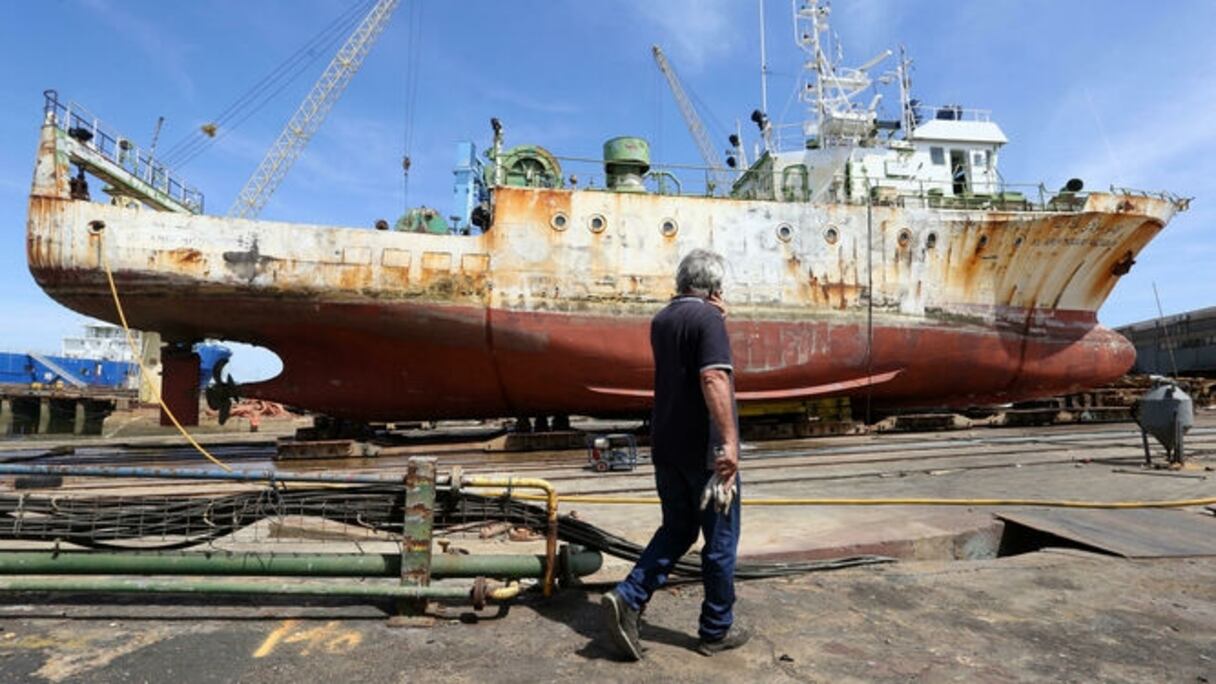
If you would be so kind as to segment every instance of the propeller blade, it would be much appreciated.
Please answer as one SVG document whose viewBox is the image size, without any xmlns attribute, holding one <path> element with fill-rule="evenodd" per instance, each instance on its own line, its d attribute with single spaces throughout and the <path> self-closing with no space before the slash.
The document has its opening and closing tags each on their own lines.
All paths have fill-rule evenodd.
<svg viewBox="0 0 1216 684">
<path fill-rule="evenodd" d="M 206 388 L 204 393 L 206 402 L 210 409 L 218 412 L 218 420 L 221 425 L 225 424 L 230 416 L 232 406 L 239 400 L 237 392 L 239 387 L 230 374 L 225 378 L 223 374 L 223 370 L 228 362 L 228 358 L 221 358 L 212 369 L 212 383 Z"/>
<path fill-rule="evenodd" d="M 207 405 L 209 409 L 217 411 L 225 404 L 225 397 L 220 385 L 210 385 L 205 389 L 204 394 Z"/>
<path fill-rule="evenodd" d="M 224 357 L 219 360 L 212 369 L 212 380 L 218 384 L 222 384 L 222 377 L 223 370 L 226 366 L 230 358 Z M 231 382 L 231 377 L 229 374 L 229 382 Z"/>
</svg>

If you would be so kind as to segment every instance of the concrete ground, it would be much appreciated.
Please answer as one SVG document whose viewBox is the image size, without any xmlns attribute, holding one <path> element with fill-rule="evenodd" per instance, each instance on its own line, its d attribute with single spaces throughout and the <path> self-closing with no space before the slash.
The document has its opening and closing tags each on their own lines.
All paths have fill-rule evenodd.
<svg viewBox="0 0 1216 684">
<path fill-rule="evenodd" d="M 743 553 L 754 557 L 806 558 L 877 552 L 902 558 L 895 564 L 739 584 L 738 615 L 758 633 L 753 642 L 738 651 L 704 659 L 693 651 L 700 586 L 685 583 L 657 594 L 647 614 L 642 637 L 651 648 L 644 663 L 618 663 L 601 633 L 599 594 L 627 571 L 629 563 L 610 559 L 585 589 L 569 589 L 548 600 L 529 593 L 503 615 L 474 618 L 467 608 L 449 607 L 430 628 L 391 628 L 385 619 L 392 606 L 329 600 L 213 600 L 137 596 L 11 595 L 0 606 L 0 681 L 258 681 L 732 681 L 1061 681 L 1216 682 L 1216 556 L 1128 559 L 1050 545 L 1035 552 L 998 558 L 1003 530 L 994 513 L 1035 510 L 976 504 L 961 507 L 875 506 L 748 507 L 744 512 Z M 1139 437 L 1131 425 L 1081 425 L 1034 429 L 986 429 L 928 434 L 873 435 L 755 445 L 746 452 L 743 468 L 746 497 L 879 498 L 909 497 L 1122 500 L 1191 499 L 1216 496 L 1216 414 L 1203 413 L 1191 438 L 1192 467 L 1179 472 L 1142 470 Z M 651 492 L 651 470 L 600 475 L 584 470 L 580 454 L 493 455 L 445 450 L 439 468 L 462 465 L 467 472 L 497 472 L 546 477 L 564 494 L 645 495 Z M 658 521 L 655 506 L 590 504 L 567 500 L 561 509 L 643 544 Z M 187 451 L 107 451 L 103 444 L 34 462 L 198 463 Z M 156 482 L 90 483 L 69 479 L 59 495 L 75 494 L 200 492 L 212 486 Z M 455 535 L 450 544 L 477 552 L 535 552 L 539 544 Z M 238 467 L 266 467 L 268 450 L 256 445 L 226 446 L 217 437 L 215 451 Z M 404 467 L 404 456 L 337 463 L 277 464 L 283 467 L 394 471 Z M 268 549 L 315 550 L 338 543 L 315 538 Z M 1177 512 L 1191 521 L 1216 522 L 1200 505 Z M 29 455 L 10 444 L 7 453 L 20 459 Z"/>
<path fill-rule="evenodd" d="M 757 634 L 746 647 L 706 659 L 692 651 L 701 589 L 691 584 L 658 593 L 647 613 L 641 634 L 649 650 L 641 663 L 620 663 L 601 632 L 599 590 L 568 590 L 549 600 L 529 596 L 503 616 L 475 619 L 456 610 L 430 628 L 391 628 L 376 607 L 354 604 L 217 603 L 71 596 L 55 598 L 22 596 L 0 607 L 0 680 L 8 682 L 203 682 L 420 681 L 485 682 L 586 681 L 943 682 L 1207 682 L 1216 680 L 1216 561 L 1187 559 L 1143 561 L 1114 560 L 1071 551 L 1046 551 L 993 561 L 910 563 L 740 584 L 738 614 Z"/>
</svg>

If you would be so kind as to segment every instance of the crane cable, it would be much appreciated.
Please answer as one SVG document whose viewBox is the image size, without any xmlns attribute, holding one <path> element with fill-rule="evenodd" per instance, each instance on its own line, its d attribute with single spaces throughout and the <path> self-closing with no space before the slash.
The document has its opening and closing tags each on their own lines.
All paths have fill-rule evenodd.
<svg viewBox="0 0 1216 684">
<path fill-rule="evenodd" d="M 299 68 L 282 78 L 278 85 L 258 102 L 230 123 L 226 121 L 217 121 L 210 124 L 213 128 L 210 134 L 201 133 L 193 138 L 191 144 L 180 150 L 172 163 L 179 168 L 189 163 L 211 147 L 216 142 L 225 138 L 242 124 L 260 111 L 300 77 L 304 71 L 321 57 L 332 52 L 334 47 L 356 24 L 360 18 L 360 14 L 355 14 L 344 23 L 321 44 L 308 52 L 308 59 L 300 63 Z"/>
<path fill-rule="evenodd" d="M 219 135 L 194 132 L 184 137 L 172 146 L 162 159 L 166 165 L 181 167 L 190 162 L 262 109 L 299 78 L 307 68 L 321 57 L 331 52 L 333 46 L 345 35 L 349 33 L 366 12 L 374 0 L 365 0 L 350 7 L 239 97 L 208 124 L 219 129 Z"/>
<path fill-rule="evenodd" d="M 403 94 L 404 98 L 404 113 L 402 147 L 403 189 L 403 215 L 409 212 L 409 185 L 412 145 L 421 56 L 421 31 L 423 2 L 416 2 L 411 5 L 407 26 L 407 48 L 406 55 L 407 63 L 404 72 Z"/>
<path fill-rule="evenodd" d="M 247 106 L 254 106 L 254 113 L 276 96 L 286 84 L 294 81 L 307 66 L 316 61 L 337 38 L 347 31 L 371 0 L 365 0 L 360 4 L 353 6 L 328 25 L 227 107 L 212 123 L 226 132 L 230 128 L 226 125 L 232 118 L 242 113 Z M 216 139 L 205 135 L 190 134 L 174 145 L 166 155 L 165 161 L 170 162 L 188 157 L 200 147 L 205 147 Z M 253 104 L 256 99 L 264 94 L 267 87 L 284 78 L 286 82 L 268 96 L 259 104 Z M 231 127 L 235 127 L 245 120 L 246 116 Z"/>
<path fill-rule="evenodd" d="M 152 384 L 151 380 L 152 374 L 144 363 L 142 354 L 135 344 L 133 336 L 125 315 L 108 261 L 103 243 L 98 250 L 100 263 L 105 273 L 112 298 L 114 304 L 129 347 L 140 369 L 141 386 L 146 382 L 149 389 L 154 396 L 161 409 L 185 439 L 202 455 L 214 464 L 226 471 L 232 471 L 231 467 L 214 456 L 193 437 L 182 425 L 164 400 L 161 391 Z"/>
</svg>

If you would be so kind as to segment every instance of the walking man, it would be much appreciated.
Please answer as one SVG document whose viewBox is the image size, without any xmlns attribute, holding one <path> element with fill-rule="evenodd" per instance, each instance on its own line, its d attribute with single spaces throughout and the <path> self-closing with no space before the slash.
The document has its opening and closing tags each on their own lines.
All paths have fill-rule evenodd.
<svg viewBox="0 0 1216 684">
<path fill-rule="evenodd" d="M 639 615 L 655 591 L 664 585 L 675 563 L 692 547 L 700 531 L 705 537 L 701 555 L 704 596 L 700 614 L 698 651 L 706 656 L 743 645 L 751 635 L 743 628 L 733 625 L 734 575 L 741 518 L 739 495 L 703 506 L 702 495 L 709 483 L 738 486 L 738 444 L 731 351 L 725 325 L 725 309 L 721 296 L 726 263 L 719 254 L 696 248 L 681 260 L 676 276 L 677 294 L 651 321 L 651 343 L 655 365 L 655 390 L 652 423 L 652 458 L 663 521 L 627 578 L 603 597 L 607 630 L 619 650 L 632 661 L 642 659 L 638 633 Z"/>
</svg>

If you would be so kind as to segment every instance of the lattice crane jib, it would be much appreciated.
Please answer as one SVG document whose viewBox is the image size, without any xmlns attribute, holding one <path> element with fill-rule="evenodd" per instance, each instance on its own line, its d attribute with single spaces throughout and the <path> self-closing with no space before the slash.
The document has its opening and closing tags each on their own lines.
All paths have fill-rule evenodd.
<svg viewBox="0 0 1216 684">
<path fill-rule="evenodd" d="M 733 181 L 732 173 L 725 167 L 716 151 L 703 122 L 685 91 L 674 69 L 659 46 L 654 44 L 652 51 L 656 64 L 666 80 L 688 128 L 705 162 L 710 169 L 709 176 L 716 187 L 729 190 Z"/>
<path fill-rule="evenodd" d="M 277 138 L 267 154 L 240 192 L 228 213 L 230 217 L 255 218 L 277 188 L 360 67 L 371 48 L 386 26 L 400 0 L 379 0 L 358 25 L 336 54 Z"/>
</svg>

